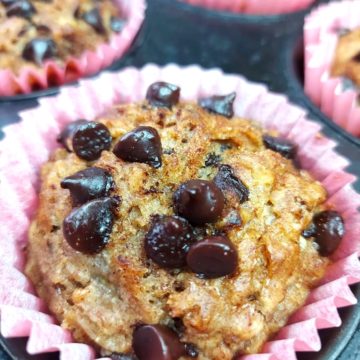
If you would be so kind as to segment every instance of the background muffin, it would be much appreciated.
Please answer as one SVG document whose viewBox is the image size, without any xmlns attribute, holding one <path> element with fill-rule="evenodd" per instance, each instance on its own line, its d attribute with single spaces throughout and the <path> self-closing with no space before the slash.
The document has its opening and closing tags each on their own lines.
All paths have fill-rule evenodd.
<svg viewBox="0 0 360 360">
<path fill-rule="evenodd" d="M 360 110 L 358 98 L 359 90 L 359 68 L 357 56 L 360 50 L 360 42 L 359 31 L 360 23 L 358 18 L 354 15 L 360 6 L 360 1 L 350 1 L 334 2 L 320 7 L 312 12 L 305 20 L 304 34 L 305 44 L 305 92 L 320 109 L 336 123 L 353 135 L 358 137 L 360 133 Z"/>
<path fill-rule="evenodd" d="M 126 19 L 122 19 L 120 9 L 115 6 L 113 2 L 109 0 L 97 3 L 90 0 L 86 1 L 55 0 L 50 2 L 36 1 L 25 1 L 21 4 L 15 1 L 9 4 L 1 3 L 0 19 L 2 23 L 0 30 L 0 36 L 2 40 L 1 46 L 0 69 L 8 69 L 18 74 L 20 69 L 26 65 L 40 68 L 45 60 L 52 59 L 63 66 L 70 56 L 79 56 L 86 50 L 94 51 L 99 44 L 108 40 L 113 32 L 119 34 L 125 25 Z"/>
<path fill-rule="evenodd" d="M 109 65 L 115 60 L 121 57 L 130 45 L 140 26 L 144 16 L 144 2 L 140 0 L 129 2 L 125 0 L 107 1 L 80 0 L 74 1 L 67 0 L 63 1 L 57 0 L 49 2 L 24 0 L 18 1 L 6 1 L 0 2 L 0 18 L 1 22 L 0 31 L 0 78 L 2 83 L 0 87 L 0 95 L 12 95 L 57 85 L 94 73 L 100 69 Z"/>
</svg>

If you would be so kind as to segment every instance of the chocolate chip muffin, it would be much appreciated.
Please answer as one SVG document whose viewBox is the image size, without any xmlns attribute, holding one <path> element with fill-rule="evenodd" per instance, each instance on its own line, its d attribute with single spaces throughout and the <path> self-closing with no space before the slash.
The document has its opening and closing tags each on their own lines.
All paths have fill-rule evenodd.
<svg viewBox="0 0 360 360">
<path fill-rule="evenodd" d="M 349 30 L 347 29 L 341 29 L 339 32 L 339 38 L 338 43 L 336 49 L 334 60 L 332 65 L 331 72 L 333 76 L 342 76 L 349 79 L 358 87 L 360 86 L 360 29 Z"/>
<path fill-rule="evenodd" d="M 242 354 L 258 352 L 266 340 L 287 323 L 288 317 L 303 304 L 310 290 L 323 275 L 329 261 L 327 257 L 336 249 L 344 233 L 343 220 L 337 212 L 325 207 L 326 194 L 324 188 L 305 171 L 299 169 L 295 145 L 273 133 L 265 133 L 256 122 L 234 117 L 233 106 L 235 94 L 200 99 L 199 104 L 179 102 L 180 90 L 177 86 L 160 82 L 149 86 L 146 99 L 143 103 L 118 105 L 95 121 L 79 120 L 64 128 L 58 139 L 65 147 L 56 151 L 42 169 L 38 212 L 30 228 L 26 271 L 40 295 L 64 327 L 72 332 L 75 339 L 93 345 L 101 354 L 120 358 L 146 360 L 207 359 L 230 359 Z"/>
<path fill-rule="evenodd" d="M 118 9 L 111 0 L 0 0 L 0 69 L 8 69 L 16 73 L 24 66 L 40 67 L 46 60 L 51 59 L 62 65 L 69 57 L 81 55 L 86 50 L 94 50 L 98 44 L 106 42 L 110 37 L 112 33 L 120 32 L 125 24 Z"/>
</svg>

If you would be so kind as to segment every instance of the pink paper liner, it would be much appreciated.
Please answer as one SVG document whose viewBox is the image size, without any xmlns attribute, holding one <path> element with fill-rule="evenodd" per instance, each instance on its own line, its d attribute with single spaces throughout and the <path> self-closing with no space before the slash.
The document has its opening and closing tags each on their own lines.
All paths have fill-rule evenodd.
<svg viewBox="0 0 360 360">
<path fill-rule="evenodd" d="M 145 0 L 114 0 L 115 3 L 121 10 L 127 22 L 122 31 L 118 34 L 114 33 L 108 43 L 103 43 L 97 46 L 96 50 L 87 50 L 79 58 L 73 57 L 68 58 L 63 66 L 51 60 L 46 61 L 43 67 L 37 68 L 26 66 L 20 69 L 19 74 L 14 73 L 8 69 L 0 70 L 0 96 L 11 96 L 23 93 L 29 93 L 35 90 L 45 89 L 54 85 L 58 86 L 85 76 L 89 76 L 110 65 L 116 60 L 120 59 L 125 53 L 131 45 L 140 28 L 145 16 Z"/>
<path fill-rule="evenodd" d="M 200 97 L 216 94 L 224 94 L 235 91 L 237 96 L 234 106 L 236 115 L 256 120 L 267 128 L 276 130 L 283 136 L 299 144 L 299 156 L 303 167 L 311 172 L 328 189 L 329 201 L 344 217 L 347 233 L 339 248 L 332 256 L 333 262 L 318 287 L 312 291 L 305 305 L 290 317 L 288 324 L 278 332 L 275 338 L 265 344 L 262 353 L 244 356 L 242 360 L 296 360 L 296 351 L 318 351 L 322 348 L 317 329 L 341 326 L 341 321 L 337 309 L 355 304 L 357 300 L 348 286 L 360 281 L 360 263 L 358 257 L 360 246 L 360 215 L 358 211 L 360 196 L 352 187 L 355 177 L 344 170 L 349 162 L 335 152 L 336 143 L 320 134 L 321 126 L 307 119 L 302 109 L 289 103 L 286 97 L 268 92 L 265 86 L 248 82 L 240 76 L 226 75 L 217 69 L 205 70 L 198 66 L 180 67 L 172 64 L 162 68 L 147 64 L 143 69 L 127 68 L 117 73 L 104 73 L 94 80 L 83 80 L 78 87 L 64 87 L 58 96 L 40 99 L 40 107 L 21 113 L 21 122 L 5 128 L 5 138 L 0 144 L 0 260 L 0 310 L 1 314 L 0 323 L 1 333 L 7 337 L 29 336 L 27 347 L 29 353 L 33 354 L 52 351 L 60 351 L 61 359 L 94 360 L 94 352 L 89 345 L 74 343 L 69 332 L 56 325 L 54 319 L 46 313 L 44 303 L 37 298 L 30 283 L 23 274 L 24 258 L 23 248 L 26 243 L 29 222 L 36 209 L 39 168 L 57 146 L 56 135 L 64 125 L 79 118 L 93 119 L 113 104 L 138 101 L 144 99 L 147 88 L 152 82 L 162 80 L 180 85 L 182 100 L 195 100 Z"/>
<path fill-rule="evenodd" d="M 267 15 L 287 13 L 294 12 L 306 8 L 316 0 L 183 0 L 183 1 L 193 5 L 200 6 L 215 10 L 226 11 L 237 13 L 243 13 L 263 15 Z"/>
<path fill-rule="evenodd" d="M 320 109 L 337 124 L 353 135 L 360 136 L 360 107 L 357 103 L 357 92 L 351 89 L 343 90 L 341 77 L 331 77 L 330 71 L 338 39 L 337 30 L 342 28 L 353 29 L 360 26 L 360 18 L 356 15 L 360 8 L 360 0 L 348 0 L 340 2 L 333 2 L 329 4 L 320 6 L 305 18 L 304 33 L 305 59 L 305 92 Z"/>
</svg>

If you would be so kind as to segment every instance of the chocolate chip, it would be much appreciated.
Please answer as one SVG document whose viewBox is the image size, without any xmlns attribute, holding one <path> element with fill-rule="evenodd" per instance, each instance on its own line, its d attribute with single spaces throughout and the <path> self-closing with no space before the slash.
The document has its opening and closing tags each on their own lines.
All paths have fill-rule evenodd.
<svg viewBox="0 0 360 360">
<path fill-rule="evenodd" d="M 192 358 L 197 358 L 199 354 L 199 350 L 197 348 L 195 344 L 191 343 L 185 343 L 185 349 L 187 356 L 191 357 Z"/>
<path fill-rule="evenodd" d="M 111 30 L 117 33 L 120 33 L 123 29 L 126 23 L 126 21 L 125 20 L 118 17 L 112 16 L 110 19 L 110 26 Z"/>
<path fill-rule="evenodd" d="M 202 278 L 211 279 L 233 274 L 237 268 L 238 262 L 238 257 L 236 249 L 229 239 L 224 236 L 213 236 L 198 242 L 191 246 L 187 256 L 187 264 L 191 270 Z"/>
<path fill-rule="evenodd" d="M 219 166 L 218 172 L 214 179 L 215 184 L 223 191 L 227 190 L 232 191 L 235 193 L 241 204 L 249 200 L 249 196 L 250 194 L 248 188 L 244 185 L 242 181 L 236 177 L 232 168 L 228 165 L 223 165 Z"/>
<path fill-rule="evenodd" d="M 61 187 L 65 189 L 69 189 L 72 200 L 73 206 L 78 206 L 83 204 L 91 200 L 109 196 L 115 185 L 112 176 L 106 171 L 100 168 L 96 167 L 92 167 L 82 170 L 66 178 L 61 181 Z"/>
<path fill-rule="evenodd" d="M 93 9 L 83 13 L 81 17 L 87 24 L 94 28 L 95 31 L 101 34 L 105 33 L 106 31 L 105 27 L 104 27 L 99 9 L 95 8 Z"/>
<path fill-rule="evenodd" d="M 181 318 L 175 317 L 177 318 L 172 318 L 169 324 L 168 323 L 168 327 L 176 333 L 179 337 L 183 335 L 186 329 L 184 324 Z"/>
<path fill-rule="evenodd" d="M 359 62 L 360 62 L 360 52 L 358 52 L 352 59 L 352 61 Z"/>
<path fill-rule="evenodd" d="M 73 14 L 75 18 L 80 19 L 81 17 L 81 10 L 80 6 L 77 6 L 75 9 Z"/>
<path fill-rule="evenodd" d="M 224 207 L 224 197 L 220 189 L 216 186 L 214 182 L 204 180 L 197 179 L 193 180 L 190 180 L 180 185 L 180 187 L 175 191 L 173 199 L 174 209 L 177 214 L 185 218 L 194 225 L 203 225 L 207 223 L 215 222 L 221 215 Z"/>
<path fill-rule="evenodd" d="M 48 26 L 41 24 L 37 25 L 36 24 L 36 28 L 38 32 L 42 35 L 48 35 L 51 33 L 51 29 Z"/>
<path fill-rule="evenodd" d="M 25 0 L 17 0 L 19 1 L 9 2 L 5 5 L 8 6 L 6 13 L 7 16 L 10 17 L 14 16 L 29 19 L 33 16 L 32 15 L 36 13 L 36 10 L 29 0 Z"/>
<path fill-rule="evenodd" d="M 340 214 L 335 211 L 328 210 L 319 213 L 314 216 L 313 221 L 316 230 L 314 236 L 316 242 L 319 246 L 319 251 L 320 255 L 324 256 L 328 256 L 332 254 L 338 247 L 345 233 L 345 227 L 344 222 Z"/>
<path fill-rule="evenodd" d="M 157 82 L 149 86 L 147 91 L 146 98 L 151 105 L 158 107 L 165 107 L 170 108 L 175 105 L 179 102 L 180 93 L 180 89 L 178 86 L 164 82 Z"/>
<path fill-rule="evenodd" d="M 63 233 L 64 237 L 71 247 L 78 251 L 87 254 L 95 254 L 101 251 L 106 246 L 109 241 L 112 230 L 114 219 L 114 210 L 119 203 L 114 199 L 109 197 L 96 200 L 93 200 L 72 211 L 65 219 L 63 223 Z"/>
<path fill-rule="evenodd" d="M 182 268 L 186 263 L 186 256 L 190 246 L 195 242 L 193 235 L 192 229 L 190 225 L 186 220 L 176 216 L 158 216 L 160 215 L 154 217 L 150 228 L 145 237 L 145 251 L 148 257 L 150 258 L 161 267 L 170 268 Z"/>
<path fill-rule="evenodd" d="M 156 129 L 148 126 L 141 126 L 124 135 L 116 144 L 113 151 L 116 156 L 127 162 L 136 162 L 145 163 L 155 168 L 161 167 L 162 163 L 161 157 L 162 151 L 161 139 Z"/>
<path fill-rule="evenodd" d="M 287 140 L 278 137 L 274 137 L 269 135 L 265 135 L 264 134 L 263 139 L 264 146 L 268 149 L 272 150 L 279 153 L 284 157 L 287 159 L 295 159 L 297 150 L 297 146 L 291 142 Z"/>
<path fill-rule="evenodd" d="M 221 156 L 216 154 L 216 153 L 213 152 L 208 154 L 205 160 L 205 166 L 208 167 L 213 167 L 218 165 L 221 161 Z"/>
<path fill-rule="evenodd" d="M 87 122 L 78 125 L 73 134 L 72 139 L 72 146 L 73 150 L 79 158 L 84 160 L 91 161 L 98 159 L 100 157 L 103 150 L 109 150 L 111 145 L 112 138 L 110 133 L 106 126 L 100 123 L 92 121 Z"/>
<path fill-rule="evenodd" d="M 72 147 L 72 137 L 79 125 L 85 124 L 89 122 L 88 121 L 83 119 L 81 119 L 70 123 L 64 127 L 64 128 L 58 136 L 57 141 L 63 145 L 66 149 L 66 150 L 70 152 L 73 150 Z"/>
<path fill-rule="evenodd" d="M 139 360 L 176 360 L 186 355 L 184 346 L 180 341 L 176 334 L 167 327 L 163 325 L 144 325 L 135 329 L 133 336 L 133 349 Z"/>
<path fill-rule="evenodd" d="M 173 285 L 174 290 L 177 292 L 183 292 L 185 289 L 185 285 L 182 281 L 178 281 L 176 280 Z"/>
<path fill-rule="evenodd" d="M 204 98 L 199 100 L 199 105 L 210 112 L 221 115 L 228 118 L 232 118 L 234 116 L 233 105 L 234 101 L 236 97 L 236 93 L 234 92 L 224 96 L 213 96 L 208 98 Z"/>
<path fill-rule="evenodd" d="M 22 55 L 23 58 L 28 61 L 31 61 L 39 65 L 42 65 L 43 61 L 52 58 L 56 56 L 57 50 L 55 42 L 51 39 L 47 38 L 36 38 L 27 43 L 24 48 Z"/>
<path fill-rule="evenodd" d="M 51 232 L 54 233 L 52 232 L 56 232 L 61 229 L 60 228 L 60 227 L 56 225 L 52 225 Z"/>
</svg>

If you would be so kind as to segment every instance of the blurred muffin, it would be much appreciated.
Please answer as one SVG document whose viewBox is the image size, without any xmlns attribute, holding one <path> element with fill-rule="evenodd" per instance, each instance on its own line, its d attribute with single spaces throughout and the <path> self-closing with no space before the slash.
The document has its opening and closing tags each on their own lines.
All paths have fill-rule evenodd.
<svg viewBox="0 0 360 360">
<path fill-rule="evenodd" d="M 108 0 L 55 0 L 51 1 L 31 0 L 2 0 L 0 4 L 0 81 L 0 95 L 14 95 L 61 84 L 95 72 L 108 65 L 121 56 L 131 43 L 142 22 L 144 9 L 143 0 L 136 0 L 130 5 L 121 0 L 116 1 Z"/>
<path fill-rule="evenodd" d="M 75 1 L 71 0 L 36 1 L 23 0 L 19 1 L 1 1 L 0 6 L 0 20 L 3 25 L 0 28 L 0 49 L 1 53 L 0 62 L 0 69 L 9 69 L 18 74 L 20 69 L 26 65 L 41 67 L 46 60 L 52 59 L 63 66 L 69 56 L 79 56 L 86 50 L 95 50 L 97 45 L 107 41 L 113 32 L 120 32 L 125 24 L 125 19 L 122 19 L 119 10 L 111 0 L 98 1 L 88 0 Z"/>
<path fill-rule="evenodd" d="M 306 18 L 304 30 L 305 48 L 305 92 L 317 106 L 337 124 L 354 136 L 360 136 L 360 108 L 358 99 L 360 79 L 360 20 L 354 15 L 360 7 L 360 0 L 336 2 L 321 6 Z"/>
<path fill-rule="evenodd" d="M 358 28 L 351 31 L 347 29 L 341 29 L 342 31 L 340 34 L 335 52 L 331 70 L 331 75 L 335 77 L 340 76 L 346 78 L 354 83 L 354 87 L 360 87 L 360 29 Z"/>
</svg>

